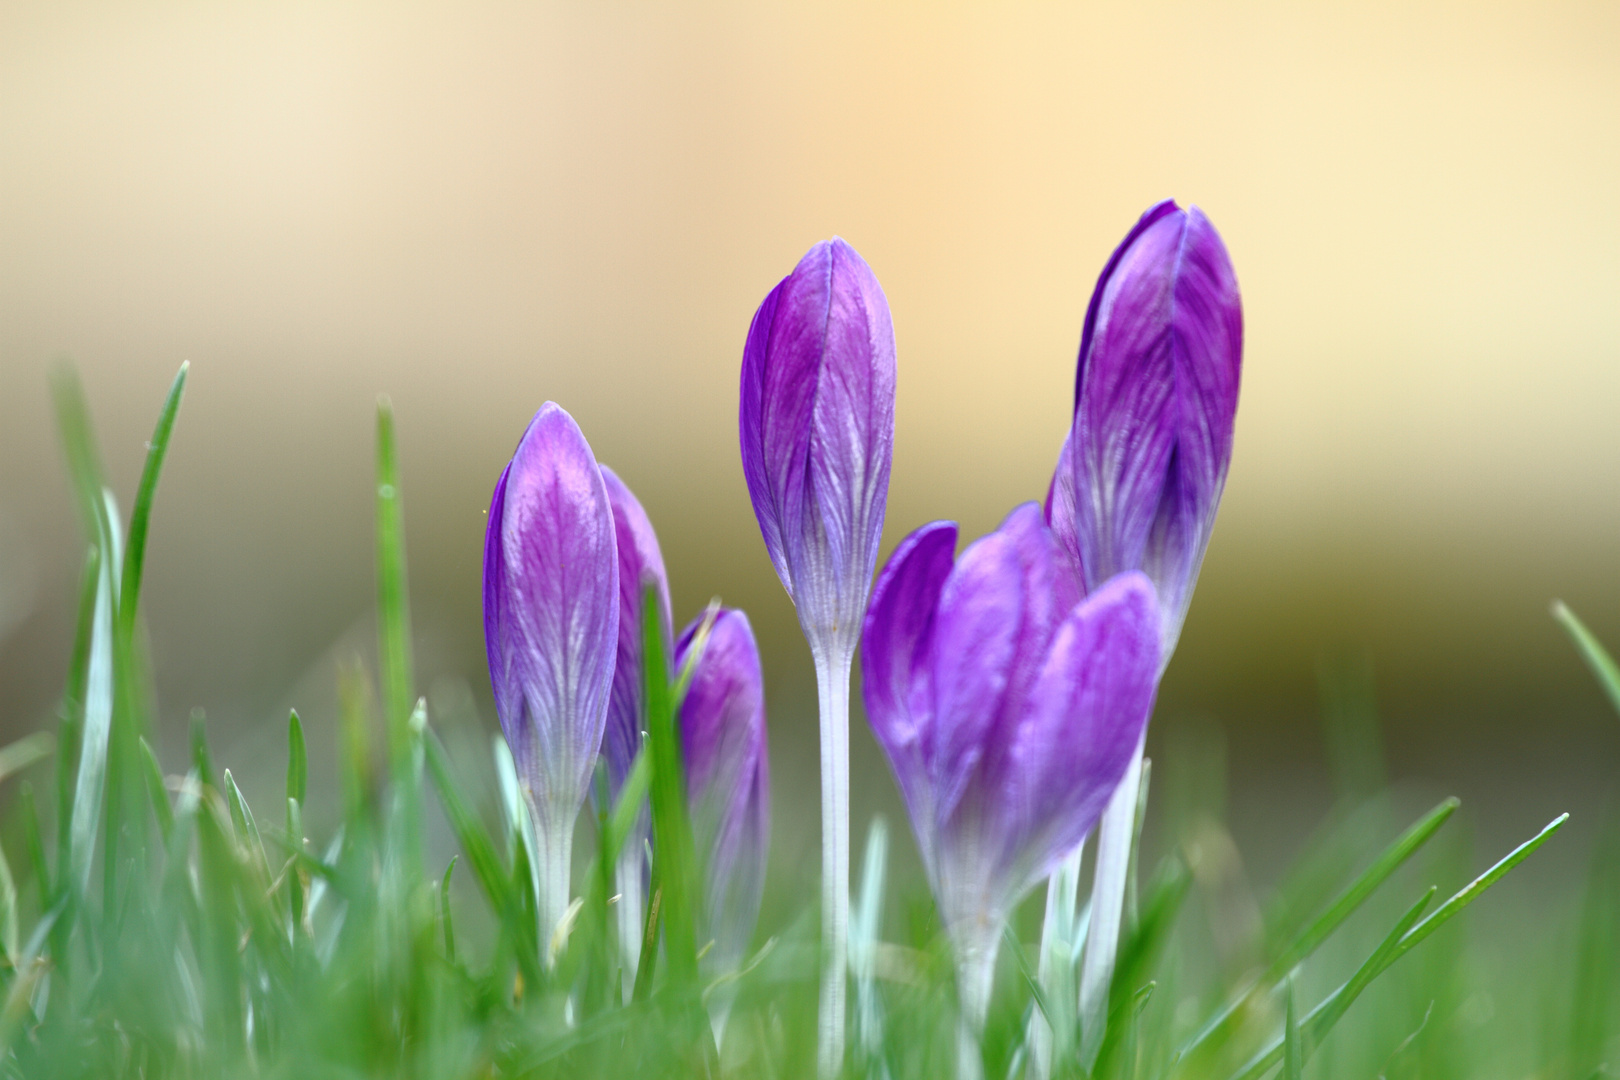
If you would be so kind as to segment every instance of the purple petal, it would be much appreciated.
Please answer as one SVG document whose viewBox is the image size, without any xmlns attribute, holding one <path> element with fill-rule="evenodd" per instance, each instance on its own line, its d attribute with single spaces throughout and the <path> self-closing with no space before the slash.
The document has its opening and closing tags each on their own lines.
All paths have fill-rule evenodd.
<svg viewBox="0 0 1620 1080">
<path fill-rule="evenodd" d="M 1079 598 L 1077 586 L 1037 504 L 1029 503 L 1014 509 L 998 530 L 967 548 L 941 591 L 932 658 L 936 715 L 930 756 L 936 783 L 936 819 L 942 823 L 952 814 L 976 772 L 996 772 L 1010 732 L 1061 619 Z"/>
<path fill-rule="evenodd" d="M 497 486 L 490 511 L 485 558 L 486 641 L 499 721 L 546 829 L 572 828 L 601 742 L 616 655 L 619 587 L 612 513 L 600 470 L 579 428 L 565 411 L 549 401 L 536 414 Z"/>
<path fill-rule="evenodd" d="M 1197 207 L 1184 212 L 1167 201 L 1149 211 L 1115 252 L 1098 283 L 1088 312 L 1077 369 L 1076 412 L 1063 459 L 1049 497 L 1049 516 L 1068 549 L 1077 556 L 1088 589 L 1124 570 L 1143 569 L 1159 589 L 1166 657 L 1177 636 L 1208 539 L 1229 463 L 1241 361 L 1241 307 L 1231 263 L 1217 233 Z"/>
<path fill-rule="evenodd" d="M 1002 847 L 1018 860 L 1006 873 L 1014 895 L 1045 877 L 1093 826 L 1129 764 L 1148 721 L 1156 690 L 1160 656 L 1158 605 L 1149 579 L 1132 571 L 1110 580 L 1074 609 L 1058 631 L 1010 745 L 1011 764 L 1000 791 Z"/>
<path fill-rule="evenodd" d="M 660 625 L 665 642 L 665 656 L 669 655 L 672 635 L 668 581 L 657 537 L 647 514 L 632 492 L 609 467 L 600 467 L 613 514 L 619 572 L 619 614 L 616 662 L 603 741 L 603 754 L 608 763 L 609 794 L 615 796 L 641 745 L 643 681 L 642 676 L 642 607 L 646 588 L 655 587 Z"/>
<path fill-rule="evenodd" d="M 816 245 L 765 299 L 751 323 L 742 365 L 739 430 L 745 478 L 773 565 L 794 600 L 806 630 L 855 640 L 876 560 L 892 456 L 895 350 L 887 302 L 870 268 L 843 240 L 838 238 Z"/>
<path fill-rule="evenodd" d="M 958 527 L 952 522 L 933 522 L 909 534 L 892 553 L 874 588 L 861 639 L 862 695 L 871 729 L 890 761 L 913 819 L 932 817 L 928 764 L 924 756 L 932 718 L 931 640 L 940 593 L 954 563 Z"/>
<path fill-rule="evenodd" d="M 763 680 L 757 647 L 746 614 L 733 609 L 721 609 L 699 654 L 679 713 L 683 758 L 696 847 L 708 870 L 706 917 L 718 967 L 734 967 L 746 949 L 758 912 L 763 887 L 768 827 L 768 771 Z M 701 617 L 684 629 L 675 654 L 678 669 L 686 663 L 702 621 Z"/>
</svg>

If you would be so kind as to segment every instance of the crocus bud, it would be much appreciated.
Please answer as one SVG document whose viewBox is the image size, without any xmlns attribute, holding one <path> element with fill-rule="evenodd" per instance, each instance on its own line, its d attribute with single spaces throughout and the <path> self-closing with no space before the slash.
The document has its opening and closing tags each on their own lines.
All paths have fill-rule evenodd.
<svg viewBox="0 0 1620 1080">
<path fill-rule="evenodd" d="M 704 968 L 715 975 L 735 970 L 744 957 L 758 915 L 763 889 L 769 830 L 768 767 L 763 676 L 757 647 L 746 614 L 735 609 L 720 609 L 705 638 L 700 632 L 703 616 L 684 629 L 676 650 L 678 671 L 698 649 L 678 718 L 695 850 L 707 868 L 701 942 L 713 942 L 704 955 Z M 728 994 L 710 995 L 711 1014 L 719 1037 L 730 1002 Z"/>
<path fill-rule="evenodd" d="M 619 578 L 612 509 L 600 469 L 578 426 L 564 410 L 549 401 L 535 415 L 495 488 L 489 513 L 484 560 L 484 603 L 486 643 L 497 712 L 536 824 L 541 942 L 547 941 L 569 903 L 569 867 L 573 830 L 601 744 L 616 659 L 619 612 Z"/>
<path fill-rule="evenodd" d="M 644 598 L 650 586 L 657 599 L 657 617 L 665 644 L 664 655 L 669 656 L 672 633 L 668 580 L 657 537 L 649 518 L 634 494 L 608 466 L 600 467 L 613 515 L 617 551 L 619 591 L 617 651 L 602 748 L 607 770 L 609 800 L 615 800 L 641 746 L 644 705 L 642 630 Z M 644 848 L 649 826 L 648 815 L 641 813 L 625 844 L 614 873 L 619 902 L 615 905 L 625 989 L 632 987 L 642 942 L 646 865 Z"/>
<path fill-rule="evenodd" d="M 871 269 L 847 243 L 837 238 L 816 245 L 768 295 L 753 318 L 746 343 L 741 374 L 740 441 L 747 486 L 773 565 L 795 604 L 812 649 L 853 648 L 877 558 L 892 457 L 896 371 L 894 336 L 886 299 Z"/>
<path fill-rule="evenodd" d="M 1241 367 L 1242 312 L 1235 274 L 1220 236 L 1198 208 L 1183 210 L 1168 199 L 1147 211 L 1110 258 L 1094 290 L 1085 319 L 1077 365 L 1074 415 L 1047 500 L 1047 518 L 1077 565 L 1086 591 L 1126 570 L 1143 570 L 1156 586 L 1162 614 L 1163 659 L 1167 663 L 1178 637 L 1211 531 L 1230 462 Z"/>
<path fill-rule="evenodd" d="M 1159 615 L 1152 585 L 1140 572 L 1120 574 L 1082 600 L 1065 556 L 1034 503 L 1015 508 L 998 530 L 971 545 L 953 562 L 957 526 L 947 521 L 925 526 L 901 542 L 879 577 L 862 635 L 863 688 L 868 718 L 899 782 L 946 931 L 957 952 L 963 1018 L 974 1032 L 982 1027 L 997 944 L 1008 912 L 1089 832 L 1132 758 L 1153 703 L 1159 663 Z"/>
</svg>

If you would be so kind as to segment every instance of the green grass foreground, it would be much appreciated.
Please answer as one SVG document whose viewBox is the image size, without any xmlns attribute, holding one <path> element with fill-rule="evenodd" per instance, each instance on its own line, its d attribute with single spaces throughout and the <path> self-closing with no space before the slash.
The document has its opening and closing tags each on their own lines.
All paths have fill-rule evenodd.
<svg viewBox="0 0 1620 1080">
<path fill-rule="evenodd" d="M 148 521 L 187 372 L 179 372 L 156 427 L 126 534 L 104 481 L 82 393 L 71 371 L 59 374 L 56 397 L 72 480 L 89 541 L 71 669 L 54 738 L 38 734 L 0 751 L 0 777 L 21 773 L 4 822 L 0 874 L 0 1077 L 800 1077 L 814 1074 L 817 913 L 807 909 L 735 974 L 707 984 L 697 975 L 696 890 L 673 723 L 681 683 L 648 687 L 649 746 L 618 804 L 592 820 L 567 933 L 539 941 L 525 814 L 512 782 L 492 792 L 465 790 L 413 682 L 402 512 L 391 410 L 380 407 L 377 448 L 378 673 L 350 670 L 341 687 L 341 825 L 321 836 L 306 836 L 307 747 L 297 714 L 289 720 L 285 803 L 252 809 L 195 724 L 187 773 L 166 776 L 149 742 L 154 717 L 137 610 Z M 1448 799 L 1405 828 L 1376 784 L 1343 804 L 1264 904 L 1234 885 L 1235 854 L 1209 789 L 1225 762 L 1195 747 L 1154 792 L 1173 806 L 1171 852 L 1133 887 L 1097 1078 L 1568 1077 L 1620 1076 L 1620 833 L 1600 843 L 1585 895 L 1548 939 L 1564 943 L 1514 978 L 1534 1014 L 1496 1012 L 1459 914 L 1563 825 L 1560 817 L 1471 881 Z M 902 1080 L 955 1075 L 956 1027 L 952 967 L 928 904 L 884 887 L 887 833 L 879 821 L 869 834 L 851 917 L 850 1076 Z M 1038 895 L 1008 931 L 982 1050 L 986 1077 L 1029 1076 L 1029 1031 L 1050 1020 L 1058 1048 L 1055 1076 L 1079 1076 L 1074 995 L 1041 990 Z M 653 816 L 656 853 L 640 972 L 627 996 L 617 967 L 610 871 L 644 799 Z M 426 865 L 422 815 L 436 799 L 461 849 L 448 866 Z M 1562 608 L 1558 614 L 1618 704 L 1620 675 L 1599 644 Z M 703 1004 L 716 993 L 736 998 L 718 1046 Z M 1081 942 L 1044 945 L 1071 986 Z"/>
</svg>

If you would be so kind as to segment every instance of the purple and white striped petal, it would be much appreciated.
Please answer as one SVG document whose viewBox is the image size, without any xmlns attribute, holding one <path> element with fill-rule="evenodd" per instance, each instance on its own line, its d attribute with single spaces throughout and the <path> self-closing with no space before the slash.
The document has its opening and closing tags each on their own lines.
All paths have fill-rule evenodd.
<svg viewBox="0 0 1620 1080">
<path fill-rule="evenodd" d="M 763 679 L 757 646 L 745 613 L 734 609 L 721 609 L 698 654 L 679 715 L 683 760 L 696 849 L 706 868 L 706 939 L 715 942 L 704 961 L 716 973 L 735 969 L 744 956 L 757 919 L 763 888 L 769 829 L 769 788 Z M 676 652 L 677 671 L 686 664 L 703 620 L 701 616 L 683 631 Z"/>
<path fill-rule="evenodd" d="M 672 634 L 668 580 L 656 533 L 641 503 L 611 468 L 600 467 L 613 514 L 619 576 L 619 612 L 616 660 L 602 747 L 608 767 L 609 795 L 615 797 L 641 746 L 641 726 L 643 709 L 642 630 L 644 596 L 650 585 L 655 591 L 666 656 L 670 653 Z"/>
<path fill-rule="evenodd" d="M 484 577 L 486 643 L 498 715 L 521 776 L 529 788 L 543 829 L 572 829 L 600 745 L 616 659 L 619 583 L 612 512 L 602 476 L 589 446 L 571 416 L 550 401 L 536 413 L 496 488 L 487 525 Z"/>
<path fill-rule="evenodd" d="M 871 269 L 847 243 L 836 238 L 813 246 L 790 275 L 772 290 L 754 316 L 744 350 L 739 415 L 740 444 L 747 487 L 774 567 L 793 600 L 812 646 L 856 640 L 875 564 L 884 515 L 892 451 L 896 374 L 894 337 L 887 302 Z"/>
<path fill-rule="evenodd" d="M 1167 661 L 1180 631 L 1211 530 L 1229 466 L 1241 368 L 1242 314 L 1235 273 L 1218 233 L 1196 206 L 1184 211 L 1168 200 L 1146 212 L 1106 264 L 1088 308 L 1077 365 L 1074 415 L 1047 500 L 1047 518 L 1080 569 L 1083 586 L 1089 590 L 1118 573 L 1139 568 L 1155 583 L 1162 615 L 1163 660 Z"/>
</svg>

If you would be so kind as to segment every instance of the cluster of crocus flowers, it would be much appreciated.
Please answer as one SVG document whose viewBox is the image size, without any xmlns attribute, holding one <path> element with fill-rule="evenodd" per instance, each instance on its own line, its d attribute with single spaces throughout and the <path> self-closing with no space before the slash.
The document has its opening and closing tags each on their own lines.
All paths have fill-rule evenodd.
<svg viewBox="0 0 1620 1080">
<path fill-rule="evenodd" d="M 647 671 L 642 650 L 644 609 L 649 596 L 659 609 L 651 614 L 667 644 L 671 638 L 667 579 L 657 537 L 640 502 L 612 471 L 599 465 L 579 428 L 565 411 L 548 401 L 536 414 L 496 486 L 489 513 L 483 572 L 486 642 L 497 711 L 534 827 L 540 942 L 551 941 L 570 904 L 570 858 L 574 827 L 599 759 L 604 761 L 610 797 L 616 799 L 642 747 L 645 680 L 671 678 L 671 671 Z M 716 972 L 739 961 L 753 931 L 762 889 L 769 821 L 763 680 L 756 647 L 745 615 L 728 610 L 688 626 L 675 651 L 676 668 L 688 670 L 688 689 L 676 715 L 685 765 L 686 794 L 697 828 L 697 854 L 706 870 L 707 969 Z M 622 955 L 632 978 L 644 912 L 646 826 L 640 824 L 616 869 Z"/>
<path fill-rule="evenodd" d="M 1071 424 L 1043 507 L 1029 502 L 957 557 L 956 525 L 937 521 L 904 539 L 873 586 L 892 457 L 896 360 L 890 310 L 872 269 L 839 238 L 815 246 L 763 301 L 749 328 L 742 361 L 739 430 L 746 485 L 774 568 L 793 601 L 816 667 L 820 714 L 823 866 L 819 1074 L 842 1070 L 848 906 L 848 692 L 853 657 L 861 647 L 865 710 L 901 788 L 944 927 L 957 955 L 963 1075 L 974 1076 L 994 961 L 1006 916 L 1030 889 L 1057 870 L 1065 884 L 1047 891 L 1073 905 L 1081 845 L 1094 827 L 1100 832 L 1090 931 L 1078 1004 L 1086 1043 L 1095 1052 L 1116 948 L 1145 731 L 1161 675 L 1179 636 L 1229 469 L 1243 326 L 1236 282 L 1224 246 L 1204 215 L 1167 201 L 1149 209 L 1106 264 L 1084 319 Z M 674 671 L 646 672 L 642 627 L 654 619 L 667 647 L 672 636 L 667 575 L 650 520 L 627 486 L 596 461 L 573 420 L 549 402 L 536 416 L 494 493 L 485 558 L 486 628 L 496 703 L 535 822 L 542 934 L 550 934 L 569 904 L 568 843 L 598 755 L 606 759 L 607 795 L 616 798 L 642 745 L 643 686 Z M 674 665 L 688 688 L 678 710 L 681 761 L 695 842 L 707 872 L 700 918 L 709 972 L 737 967 L 760 907 L 768 824 L 763 684 L 757 647 L 743 613 L 713 608 L 674 641 Z M 626 971 L 639 953 L 646 828 L 640 827 L 616 870 Z M 709 1001 L 716 1034 L 723 1030 L 729 1002 L 721 994 Z"/>
</svg>

